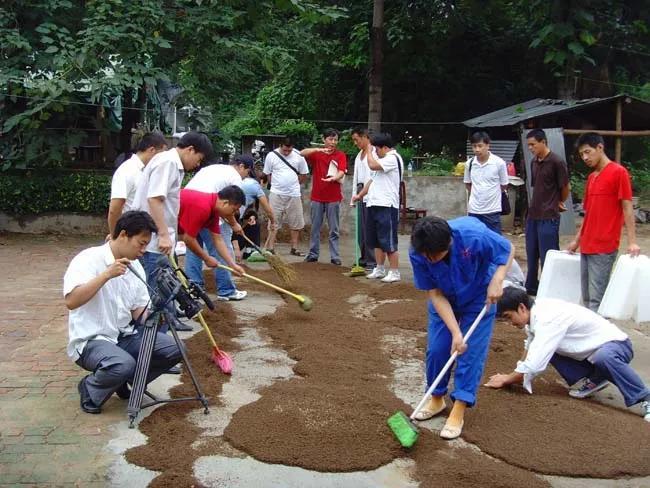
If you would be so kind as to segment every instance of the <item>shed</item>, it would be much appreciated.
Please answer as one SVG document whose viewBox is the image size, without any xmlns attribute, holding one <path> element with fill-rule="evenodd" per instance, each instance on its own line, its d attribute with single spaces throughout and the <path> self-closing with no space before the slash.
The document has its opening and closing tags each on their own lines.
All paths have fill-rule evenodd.
<svg viewBox="0 0 650 488">
<path fill-rule="evenodd" d="M 597 132 L 604 136 L 615 138 L 615 159 L 620 162 L 622 149 L 622 138 L 632 136 L 650 136 L 650 103 L 626 94 L 620 94 L 610 97 L 579 100 L 534 99 L 495 111 L 464 121 L 463 124 L 471 130 L 487 129 L 493 139 L 509 139 L 518 140 L 521 132 L 526 129 L 562 127 L 564 135 L 578 135 L 588 132 Z"/>
</svg>

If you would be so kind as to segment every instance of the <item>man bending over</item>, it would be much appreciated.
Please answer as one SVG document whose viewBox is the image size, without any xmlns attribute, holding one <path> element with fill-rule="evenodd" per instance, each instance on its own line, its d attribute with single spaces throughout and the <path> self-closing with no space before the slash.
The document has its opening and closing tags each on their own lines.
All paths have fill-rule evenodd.
<svg viewBox="0 0 650 488">
<path fill-rule="evenodd" d="M 632 345 L 628 336 L 615 325 L 587 308 L 557 299 L 539 299 L 535 301 L 519 288 L 507 287 L 498 303 L 498 313 L 507 319 L 516 327 L 525 330 L 528 337 L 526 341 L 527 354 L 524 360 L 519 362 L 512 374 L 494 374 L 484 386 L 495 388 L 522 383 L 527 392 L 532 393 L 532 381 L 535 376 L 543 372 L 550 362 L 569 385 L 579 384 L 578 388 L 569 391 L 569 395 L 575 398 L 585 398 L 613 383 L 622 393 L 626 406 L 642 403 L 644 419 L 650 423 L 650 391 L 629 364 L 633 357 Z"/>
</svg>

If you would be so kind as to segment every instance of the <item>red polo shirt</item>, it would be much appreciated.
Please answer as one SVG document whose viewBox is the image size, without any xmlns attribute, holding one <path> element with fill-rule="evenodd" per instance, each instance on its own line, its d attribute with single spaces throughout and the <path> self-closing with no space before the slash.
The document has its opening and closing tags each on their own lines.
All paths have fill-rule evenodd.
<svg viewBox="0 0 650 488">
<path fill-rule="evenodd" d="M 318 151 L 313 153 L 305 158 L 312 169 L 312 185 L 311 200 L 317 202 L 326 203 L 339 202 L 343 199 L 342 190 L 342 184 L 339 182 L 326 182 L 321 180 L 327 176 L 328 169 L 332 160 L 336 163 L 340 171 L 347 172 L 347 159 L 345 154 L 341 150 L 336 150 L 330 154 Z"/>
<path fill-rule="evenodd" d="M 215 193 L 207 193 L 186 189 L 182 189 L 180 193 L 180 208 L 178 220 L 179 234 L 185 233 L 195 238 L 203 228 L 207 228 L 213 233 L 220 234 L 219 219 L 216 209 L 216 204 L 219 196 Z"/>
<path fill-rule="evenodd" d="M 618 163 L 612 161 L 604 167 L 602 171 L 597 175 L 592 172 L 588 177 L 585 188 L 585 193 L 583 203 L 585 214 L 580 237 L 580 249 L 583 254 L 596 254 L 611 253 L 619 249 L 621 231 L 624 219 L 622 205 L 622 200 L 631 200 L 632 196 L 631 182 L 628 171 Z"/>
</svg>

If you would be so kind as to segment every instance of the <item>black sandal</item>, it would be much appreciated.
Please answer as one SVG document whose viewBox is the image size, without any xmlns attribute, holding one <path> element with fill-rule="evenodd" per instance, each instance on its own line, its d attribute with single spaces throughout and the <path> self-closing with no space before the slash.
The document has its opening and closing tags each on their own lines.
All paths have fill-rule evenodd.
<svg viewBox="0 0 650 488">
<path fill-rule="evenodd" d="M 294 248 L 291 248 L 290 253 L 291 255 L 301 257 L 305 256 L 306 255 L 302 252 Z"/>
</svg>

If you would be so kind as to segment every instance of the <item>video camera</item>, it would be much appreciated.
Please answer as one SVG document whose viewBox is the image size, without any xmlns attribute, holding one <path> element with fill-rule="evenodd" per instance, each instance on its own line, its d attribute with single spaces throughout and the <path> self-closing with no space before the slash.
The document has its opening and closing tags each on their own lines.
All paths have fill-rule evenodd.
<svg viewBox="0 0 650 488">
<path fill-rule="evenodd" d="M 155 287 L 155 291 L 152 295 L 151 299 L 155 310 L 161 310 L 169 303 L 173 300 L 177 301 L 179 307 L 185 314 L 189 318 L 194 318 L 203 308 L 201 304 L 198 300 L 202 299 L 211 311 L 215 309 L 214 304 L 202 287 L 199 285 L 190 281 L 181 269 L 174 270 L 166 256 L 161 256 L 158 262 L 158 267 L 154 273 Z M 177 272 L 183 275 L 188 285 L 184 285 L 178 277 Z"/>
</svg>

